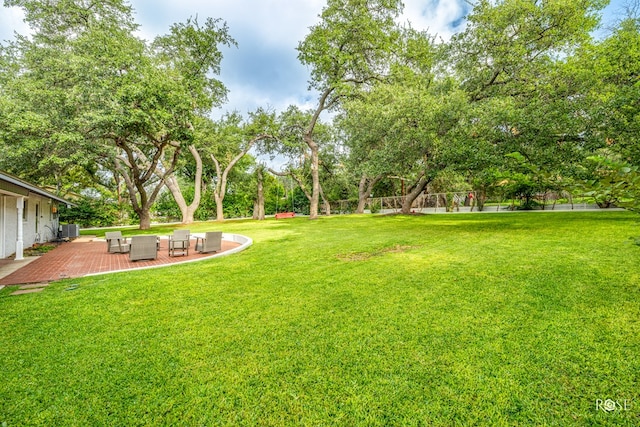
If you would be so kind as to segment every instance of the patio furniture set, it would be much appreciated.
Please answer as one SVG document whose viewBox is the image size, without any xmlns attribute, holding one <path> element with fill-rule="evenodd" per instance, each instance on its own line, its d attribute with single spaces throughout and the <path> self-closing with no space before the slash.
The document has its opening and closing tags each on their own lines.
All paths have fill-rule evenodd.
<svg viewBox="0 0 640 427">
<path fill-rule="evenodd" d="M 159 236 L 153 235 L 143 235 L 131 236 L 129 240 L 122 235 L 120 231 L 106 232 L 105 237 L 109 253 L 129 253 L 129 261 L 156 259 L 158 251 L 160 248 L 160 240 Z M 192 236 L 196 239 L 195 250 L 201 253 L 217 252 L 221 250 L 222 246 L 222 232 L 217 231 L 191 235 L 189 230 L 176 230 L 168 238 L 168 248 L 169 256 L 176 256 L 176 253 L 188 256 Z"/>
</svg>

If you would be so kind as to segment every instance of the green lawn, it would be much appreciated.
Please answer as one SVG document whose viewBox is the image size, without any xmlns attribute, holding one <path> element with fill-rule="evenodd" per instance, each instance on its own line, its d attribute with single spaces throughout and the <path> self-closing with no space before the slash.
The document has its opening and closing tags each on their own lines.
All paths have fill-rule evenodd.
<svg viewBox="0 0 640 427">
<path fill-rule="evenodd" d="M 191 226 L 192 231 L 220 229 L 253 237 L 254 245 L 242 253 L 199 263 L 57 282 L 41 293 L 9 297 L 7 289 L 0 291 L 0 426 L 180 425 L 361 426 L 572 425 L 640 425 L 640 248 L 629 239 L 640 234 L 636 215 L 617 212 L 538 213 L 402 216 L 355 216 L 309 219 L 201 223 Z M 603 411 L 606 398 L 622 405 L 612 412 Z"/>
</svg>

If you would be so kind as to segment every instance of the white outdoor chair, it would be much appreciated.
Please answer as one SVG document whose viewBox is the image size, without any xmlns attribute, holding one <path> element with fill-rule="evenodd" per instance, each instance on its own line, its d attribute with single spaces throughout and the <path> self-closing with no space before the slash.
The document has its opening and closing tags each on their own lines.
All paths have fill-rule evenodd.
<svg viewBox="0 0 640 427">
<path fill-rule="evenodd" d="M 202 253 L 215 252 L 219 252 L 221 249 L 222 243 L 222 232 L 206 232 L 204 237 L 196 237 L 196 250 Z"/>
<path fill-rule="evenodd" d="M 174 230 L 173 235 L 169 236 L 168 244 L 169 256 L 175 256 L 175 250 L 179 251 L 183 255 L 188 255 L 190 244 L 190 230 Z"/>
<path fill-rule="evenodd" d="M 131 261 L 153 259 L 157 259 L 158 245 L 158 238 L 154 235 L 140 235 L 131 237 L 130 250 L 129 254 Z"/>
<path fill-rule="evenodd" d="M 105 232 L 105 239 L 107 243 L 108 249 L 108 253 L 125 253 L 129 251 L 130 246 L 125 236 L 124 238 L 119 230 L 114 232 Z"/>
</svg>

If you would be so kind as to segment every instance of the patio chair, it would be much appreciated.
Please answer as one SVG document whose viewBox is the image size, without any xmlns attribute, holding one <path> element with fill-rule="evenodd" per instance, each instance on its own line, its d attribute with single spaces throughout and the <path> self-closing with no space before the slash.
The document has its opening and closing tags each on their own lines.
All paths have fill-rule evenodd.
<svg viewBox="0 0 640 427">
<path fill-rule="evenodd" d="M 179 251 L 183 255 L 188 255 L 190 244 L 190 230 L 174 230 L 173 235 L 169 236 L 168 244 L 169 256 L 175 256 L 175 250 Z"/>
<path fill-rule="evenodd" d="M 108 253 L 125 253 L 129 251 L 130 246 L 125 236 L 124 238 L 119 230 L 114 232 L 105 232 L 105 238 L 107 243 L 108 249 Z"/>
<path fill-rule="evenodd" d="M 203 253 L 213 252 L 217 252 L 221 250 L 222 243 L 222 232 L 206 232 L 204 237 L 197 237 L 196 246 L 196 251 Z"/>
<path fill-rule="evenodd" d="M 132 236 L 130 246 L 130 261 L 154 259 L 157 259 L 158 245 L 158 238 L 154 235 L 140 235 L 138 236 Z"/>
</svg>

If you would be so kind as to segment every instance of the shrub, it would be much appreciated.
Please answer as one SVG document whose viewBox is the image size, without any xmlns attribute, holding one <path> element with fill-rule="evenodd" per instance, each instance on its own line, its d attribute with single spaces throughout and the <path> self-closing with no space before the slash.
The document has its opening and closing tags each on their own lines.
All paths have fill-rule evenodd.
<svg viewBox="0 0 640 427">
<path fill-rule="evenodd" d="M 84 198 L 76 202 L 76 206 L 71 207 L 61 206 L 60 211 L 60 220 L 63 222 L 78 224 L 82 227 L 100 227 L 116 225 L 120 222 L 120 211 L 117 204 L 111 201 L 96 200 L 89 198 Z"/>
</svg>

